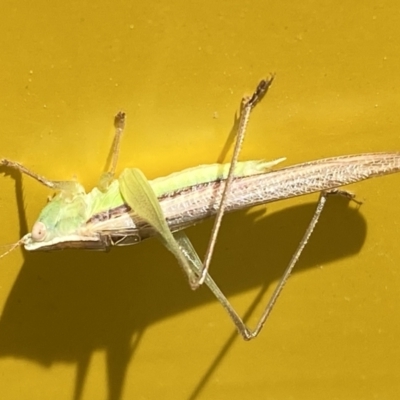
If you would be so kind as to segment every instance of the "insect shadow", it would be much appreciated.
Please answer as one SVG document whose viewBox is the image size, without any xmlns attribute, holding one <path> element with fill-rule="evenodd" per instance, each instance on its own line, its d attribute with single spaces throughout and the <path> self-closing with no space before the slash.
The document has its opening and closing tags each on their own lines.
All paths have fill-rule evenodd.
<svg viewBox="0 0 400 400">
<path fill-rule="evenodd" d="M 139 246 L 116 249 L 109 253 L 73 250 L 50 253 L 24 253 L 24 262 L 4 307 L 0 320 L 0 356 L 26 359 L 48 367 L 57 362 L 75 363 L 77 367 L 73 400 L 80 400 L 86 379 L 91 356 L 95 351 L 104 350 L 107 358 L 108 400 L 121 399 L 128 366 L 147 327 L 156 322 L 216 300 L 206 288 L 191 292 L 173 257 L 155 240 Z M 211 269 L 211 274 L 229 296 L 257 287 L 267 288 L 281 276 L 314 211 L 314 202 L 261 216 L 257 213 L 236 212 L 225 217 Z M 294 272 L 302 272 L 333 260 L 356 254 L 362 246 L 366 232 L 365 220 L 344 198 L 331 198 L 312 237 Z M 203 255 L 210 234 L 211 224 L 207 222 L 188 230 L 195 245 Z M 22 234 L 27 232 L 23 203 L 21 176 L 16 171 L 11 171 L 16 183 L 16 194 Z M 192 393 L 192 399 L 200 392 L 230 346 L 228 341 Z M 227 317 L 221 307 L 221 319 Z"/>
</svg>

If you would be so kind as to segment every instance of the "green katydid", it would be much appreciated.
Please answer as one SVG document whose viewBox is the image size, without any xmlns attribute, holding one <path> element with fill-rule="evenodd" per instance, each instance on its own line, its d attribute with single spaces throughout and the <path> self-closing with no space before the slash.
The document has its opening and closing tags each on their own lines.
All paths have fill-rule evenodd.
<svg viewBox="0 0 400 400">
<path fill-rule="evenodd" d="M 323 159 L 296 165 L 278 170 L 271 169 L 285 158 L 270 161 L 237 161 L 245 134 L 251 111 L 266 93 L 273 80 L 273 76 L 262 80 L 252 96 L 244 98 L 239 119 L 236 143 L 231 163 L 203 165 L 149 181 L 140 170 L 131 168 L 124 170 L 118 179 L 114 179 L 122 134 L 125 123 L 125 114 L 119 113 L 115 119 L 115 134 L 109 170 L 101 176 L 98 186 L 88 193 L 77 181 L 51 181 L 31 171 L 20 164 L 6 159 L 0 160 L 0 165 L 16 169 L 58 192 L 45 207 L 30 232 L 16 243 L 11 250 L 22 244 L 29 251 L 74 248 L 106 250 L 112 246 L 132 245 L 156 235 L 173 254 L 188 277 L 190 286 L 194 289 L 205 283 L 227 311 L 239 332 L 247 340 L 256 337 L 261 330 L 299 257 L 313 232 L 329 195 L 340 194 L 353 198 L 353 194 L 337 189 L 341 186 L 370 178 L 400 172 L 400 152 L 360 154 Z M 255 330 L 249 329 L 210 276 L 208 271 L 222 218 L 225 213 L 286 198 L 308 194 L 315 192 L 321 192 L 314 215 L 285 272 L 263 312 Z M 213 215 L 217 216 L 203 263 L 183 230 Z"/>
</svg>

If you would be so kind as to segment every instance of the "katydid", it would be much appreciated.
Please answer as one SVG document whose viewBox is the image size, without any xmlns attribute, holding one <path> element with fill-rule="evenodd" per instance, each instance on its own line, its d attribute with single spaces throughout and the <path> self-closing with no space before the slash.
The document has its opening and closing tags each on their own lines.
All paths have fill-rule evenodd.
<svg viewBox="0 0 400 400">
<path fill-rule="evenodd" d="M 20 164 L 6 159 L 0 160 L 0 165 L 16 169 L 57 192 L 40 214 L 31 231 L 18 241 L 7 253 L 21 244 L 29 251 L 75 248 L 106 250 L 113 246 L 133 245 L 153 236 L 158 237 L 173 254 L 187 276 L 192 290 L 203 283 L 207 285 L 228 313 L 239 332 L 246 341 L 258 336 L 276 301 L 310 237 L 317 223 L 329 195 L 340 194 L 354 199 L 353 195 L 338 188 L 344 185 L 400 171 L 400 152 L 358 154 L 321 159 L 276 170 L 272 169 L 285 158 L 267 162 L 262 160 L 239 162 L 238 158 L 252 109 L 264 96 L 273 81 L 272 75 L 267 79 L 262 80 L 253 95 L 243 99 L 239 120 L 236 143 L 231 163 L 203 165 L 149 181 L 140 170 L 131 168 L 124 170 L 118 179 L 114 179 L 121 139 L 125 124 L 125 113 L 118 113 L 115 119 L 115 134 L 108 171 L 101 176 L 98 186 L 88 193 L 77 181 L 52 181 L 31 171 Z M 321 192 L 316 209 L 305 233 L 254 330 L 249 329 L 210 276 L 208 271 L 222 218 L 225 213 L 283 199 L 314 193 Z M 216 214 L 216 218 L 203 263 L 183 230 Z"/>
</svg>

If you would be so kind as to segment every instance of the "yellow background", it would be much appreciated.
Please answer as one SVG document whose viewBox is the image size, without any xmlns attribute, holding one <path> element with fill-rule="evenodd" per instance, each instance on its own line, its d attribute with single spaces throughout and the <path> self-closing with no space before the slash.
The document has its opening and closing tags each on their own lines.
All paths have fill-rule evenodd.
<svg viewBox="0 0 400 400">
<path fill-rule="evenodd" d="M 28 2 L 3 0 L 0 21 L 1 60 L 0 155 L 17 161 L 52 179 L 68 179 L 75 176 L 89 188 L 96 184 L 111 142 L 113 117 L 120 108 L 127 112 L 128 122 L 119 167 L 138 166 L 151 178 L 199 164 L 216 162 L 221 156 L 242 96 L 252 91 L 262 76 L 276 71 L 276 79 L 266 98 L 254 111 L 241 159 L 289 157 L 286 164 L 342 154 L 400 149 L 399 76 L 400 62 L 400 7 L 396 1 L 333 2 L 175 1 Z M 393 175 L 350 186 L 364 203 L 359 210 L 342 199 L 333 199 L 259 338 L 247 344 L 238 336 L 226 314 L 205 288 L 193 294 L 171 255 L 156 240 L 104 254 L 83 251 L 28 254 L 20 249 L 0 260 L 0 360 L 1 398 L 8 399 L 261 399 L 397 399 L 400 387 L 400 365 L 398 305 L 400 301 L 399 190 L 400 176 Z M 260 304 L 264 304 L 292 254 L 312 214 L 317 195 L 268 205 L 267 214 L 263 208 L 231 215 L 225 219 L 212 266 L 212 274 L 243 316 L 261 290 L 268 289 Z M 18 210 L 17 197 L 23 199 L 30 228 L 50 192 L 29 178 L 23 178 L 23 193 L 16 196 L 14 179 L 2 175 L 0 188 L 1 244 L 18 240 L 23 213 Z M 204 253 L 211 225 L 206 223 L 188 231 L 200 254 Z M 262 305 L 257 306 L 249 321 L 253 327 Z"/>
</svg>

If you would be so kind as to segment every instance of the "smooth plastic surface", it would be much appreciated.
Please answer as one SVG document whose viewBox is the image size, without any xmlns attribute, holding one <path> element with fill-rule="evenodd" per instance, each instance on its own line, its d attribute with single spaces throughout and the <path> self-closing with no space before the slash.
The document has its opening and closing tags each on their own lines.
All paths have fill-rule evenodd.
<svg viewBox="0 0 400 400">
<path fill-rule="evenodd" d="M 138 2 L 120 1 L 3 2 L 0 20 L 2 61 L 0 65 L 1 99 L 0 156 L 18 161 L 51 179 L 69 179 L 74 175 L 89 188 L 97 183 L 111 144 L 113 116 L 122 108 L 128 115 L 118 172 L 127 166 L 139 167 L 151 178 L 195 165 L 215 162 L 222 156 L 242 95 L 251 92 L 263 76 L 276 71 L 276 79 L 264 101 L 254 110 L 241 159 L 288 157 L 287 164 L 342 154 L 400 149 L 399 77 L 400 53 L 400 15 L 398 2 L 300 2 L 206 1 L 198 3 L 179 1 Z M 332 199 L 308 247 L 259 338 L 247 344 L 238 336 L 223 310 L 205 288 L 192 293 L 172 256 L 156 240 L 104 254 L 80 251 L 28 254 L 18 249 L 0 261 L 0 357 L 1 397 L 8 400 L 173 399 L 397 399 L 400 388 L 400 325 L 397 308 L 400 303 L 400 174 L 364 182 L 350 187 L 364 203 L 360 209 L 342 199 Z M 264 288 L 263 306 L 290 258 L 312 214 L 317 196 L 311 196 L 227 216 L 224 223 L 210 272 L 243 315 Z M 0 175 L 1 245 L 18 240 L 22 215 L 16 201 L 23 198 L 29 229 L 51 192 L 25 177 L 16 196 L 13 178 Z M 189 230 L 199 254 L 203 255 L 212 225 L 207 223 Z M 262 306 L 253 311 L 249 323 L 253 326 Z"/>
</svg>

